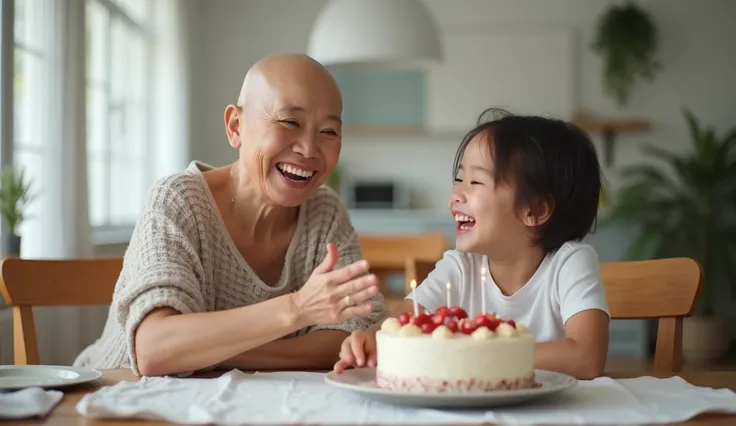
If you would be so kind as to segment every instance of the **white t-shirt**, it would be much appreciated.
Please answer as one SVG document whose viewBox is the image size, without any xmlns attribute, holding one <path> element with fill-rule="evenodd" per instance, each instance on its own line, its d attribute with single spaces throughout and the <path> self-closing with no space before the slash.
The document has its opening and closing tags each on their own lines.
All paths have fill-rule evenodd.
<svg viewBox="0 0 736 426">
<path fill-rule="evenodd" d="M 486 273 L 486 312 L 494 312 L 502 318 L 511 319 L 528 327 L 538 342 L 554 340 L 565 337 L 564 325 L 569 318 L 581 311 L 593 309 L 601 310 L 609 314 L 605 291 L 601 278 L 599 261 L 595 249 L 586 243 L 567 242 L 558 250 L 547 255 L 529 281 L 512 296 L 503 295 L 493 280 L 490 273 Z M 447 250 L 427 278 L 405 298 L 413 300 L 431 312 L 447 304 L 446 283 L 451 283 L 450 303 L 464 308 L 471 319 L 482 310 L 481 268 L 489 269 L 488 257 L 484 255 Z"/>
</svg>

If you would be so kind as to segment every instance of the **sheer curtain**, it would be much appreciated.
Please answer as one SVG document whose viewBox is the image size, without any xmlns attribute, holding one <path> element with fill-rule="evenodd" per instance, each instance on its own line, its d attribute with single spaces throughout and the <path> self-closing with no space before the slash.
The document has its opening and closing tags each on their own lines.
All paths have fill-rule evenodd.
<svg viewBox="0 0 736 426">
<path fill-rule="evenodd" d="M 85 0 L 17 0 L 16 13 L 26 13 L 21 22 L 27 26 L 16 30 L 16 39 L 23 43 L 23 31 L 34 32 L 38 56 L 33 73 L 23 72 L 23 85 L 36 89 L 18 93 L 21 99 L 16 99 L 16 143 L 14 147 L 15 166 L 23 168 L 32 181 L 32 192 L 36 195 L 28 210 L 28 218 L 19 229 L 23 239 L 22 256 L 26 258 L 54 259 L 91 257 L 94 253 L 88 217 L 85 130 L 85 24 Z M 82 309 L 74 307 L 66 308 L 34 308 L 41 363 L 50 364 L 68 364 L 72 362 L 82 341 L 81 328 Z M 29 67 L 32 60 L 28 57 Z"/>
<path fill-rule="evenodd" d="M 39 259 L 86 258 L 96 255 L 89 213 L 88 154 L 86 128 L 87 113 L 85 0 L 16 0 L 16 15 L 23 12 L 20 28 L 16 28 L 15 95 L 13 117 L 15 136 L 10 150 L 3 146 L 3 153 L 11 152 L 14 165 L 22 168 L 32 180 L 32 191 L 36 196 L 28 210 L 28 218 L 18 229 L 23 239 L 21 257 Z M 151 180 L 182 169 L 189 158 L 187 75 L 184 2 L 180 0 L 139 0 L 153 4 L 156 13 L 150 29 L 155 38 L 153 56 L 155 75 L 151 76 L 154 90 L 152 109 L 154 144 L 150 167 Z M 71 364 L 82 348 L 96 339 L 103 328 L 108 307 L 91 307 L 34 308 L 41 364 Z"/>
</svg>

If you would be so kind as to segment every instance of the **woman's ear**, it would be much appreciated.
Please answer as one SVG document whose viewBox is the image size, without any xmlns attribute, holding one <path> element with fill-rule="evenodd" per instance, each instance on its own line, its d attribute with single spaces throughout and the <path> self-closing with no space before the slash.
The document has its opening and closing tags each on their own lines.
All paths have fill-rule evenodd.
<svg viewBox="0 0 736 426">
<path fill-rule="evenodd" d="M 228 105 L 224 114 L 224 120 L 226 129 L 226 133 L 229 143 L 233 148 L 238 149 L 241 147 L 240 127 L 240 118 L 242 110 L 241 108 L 235 105 Z"/>
</svg>

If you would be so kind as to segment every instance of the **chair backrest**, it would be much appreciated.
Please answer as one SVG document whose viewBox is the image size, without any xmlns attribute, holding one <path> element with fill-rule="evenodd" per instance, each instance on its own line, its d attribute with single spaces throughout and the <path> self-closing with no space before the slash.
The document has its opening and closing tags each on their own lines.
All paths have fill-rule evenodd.
<svg viewBox="0 0 736 426">
<path fill-rule="evenodd" d="M 410 285 L 412 280 L 416 280 L 417 287 L 421 284 L 435 268 L 436 264 L 439 259 L 433 261 L 411 258 L 407 258 L 405 264 L 405 293 L 409 294 L 412 290 Z"/>
<path fill-rule="evenodd" d="M 613 319 L 658 319 L 658 330 L 653 368 L 655 372 L 679 372 L 682 368 L 682 327 L 683 319 L 692 315 L 702 287 L 702 269 L 697 262 L 689 258 L 670 258 L 642 261 L 617 262 L 601 263 L 601 273 L 606 290 L 610 313 Z M 418 286 L 432 270 L 436 261 L 418 260 L 407 260 L 406 272 L 407 280 L 416 279 Z"/>
<path fill-rule="evenodd" d="M 403 295 L 387 286 L 388 276 L 393 273 L 400 274 L 405 273 L 406 261 L 410 258 L 435 260 L 441 257 L 448 248 L 447 236 L 442 233 L 436 232 L 432 233 L 401 235 L 381 235 L 371 234 L 359 236 L 359 242 L 364 259 L 369 260 L 371 267 L 371 272 L 378 277 L 380 290 L 384 296 L 391 310 L 403 303 Z"/>
<path fill-rule="evenodd" d="M 372 234 L 359 236 L 359 242 L 363 257 L 369 261 L 372 267 L 391 269 L 403 272 L 407 258 L 434 260 L 440 258 L 448 248 L 447 236 L 438 232 L 412 235 L 378 235 Z"/>
<path fill-rule="evenodd" d="M 653 260 L 601 263 L 601 272 L 606 291 L 611 316 L 615 319 L 649 319 L 658 318 L 658 328 L 653 368 L 655 372 L 679 372 L 682 368 L 682 343 L 683 319 L 692 315 L 702 287 L 702 268 L 695 260 L 688 258 L 670 258 Z"/>
<path fill-rule="evenodd" d="M 107 304 L 111 303 L 114 289 L 123 264 L 122 258 L 110 258 L 67 260 L 30 260 L 14 258 L 10 258 L 0 261 L 0 292 L 13 311 L 14 332 L 14 361 L 15 365 L 39 364 L 39 357 L 32 308 L 34 306 L 73 306 Z"/>
</svg>

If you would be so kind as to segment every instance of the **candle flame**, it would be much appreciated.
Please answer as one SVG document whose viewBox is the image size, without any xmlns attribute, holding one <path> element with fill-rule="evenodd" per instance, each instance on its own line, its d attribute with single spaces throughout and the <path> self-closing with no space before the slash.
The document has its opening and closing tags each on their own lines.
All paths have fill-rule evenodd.
<svg viewBox="0 0 736 426">
<path fill-rule="evenodd" d="M 446 283 L 446 289 L 449 291 L 451 287 L 451 285 L 448 281 L 448 283 Z"/>
<path fill-rule="evenodd" d="M 415 289 L 417 285 L 416 282 L 416 280 L 412 279 L 410 283 L 410 287 L 413 289 Z"/>
</svg>

